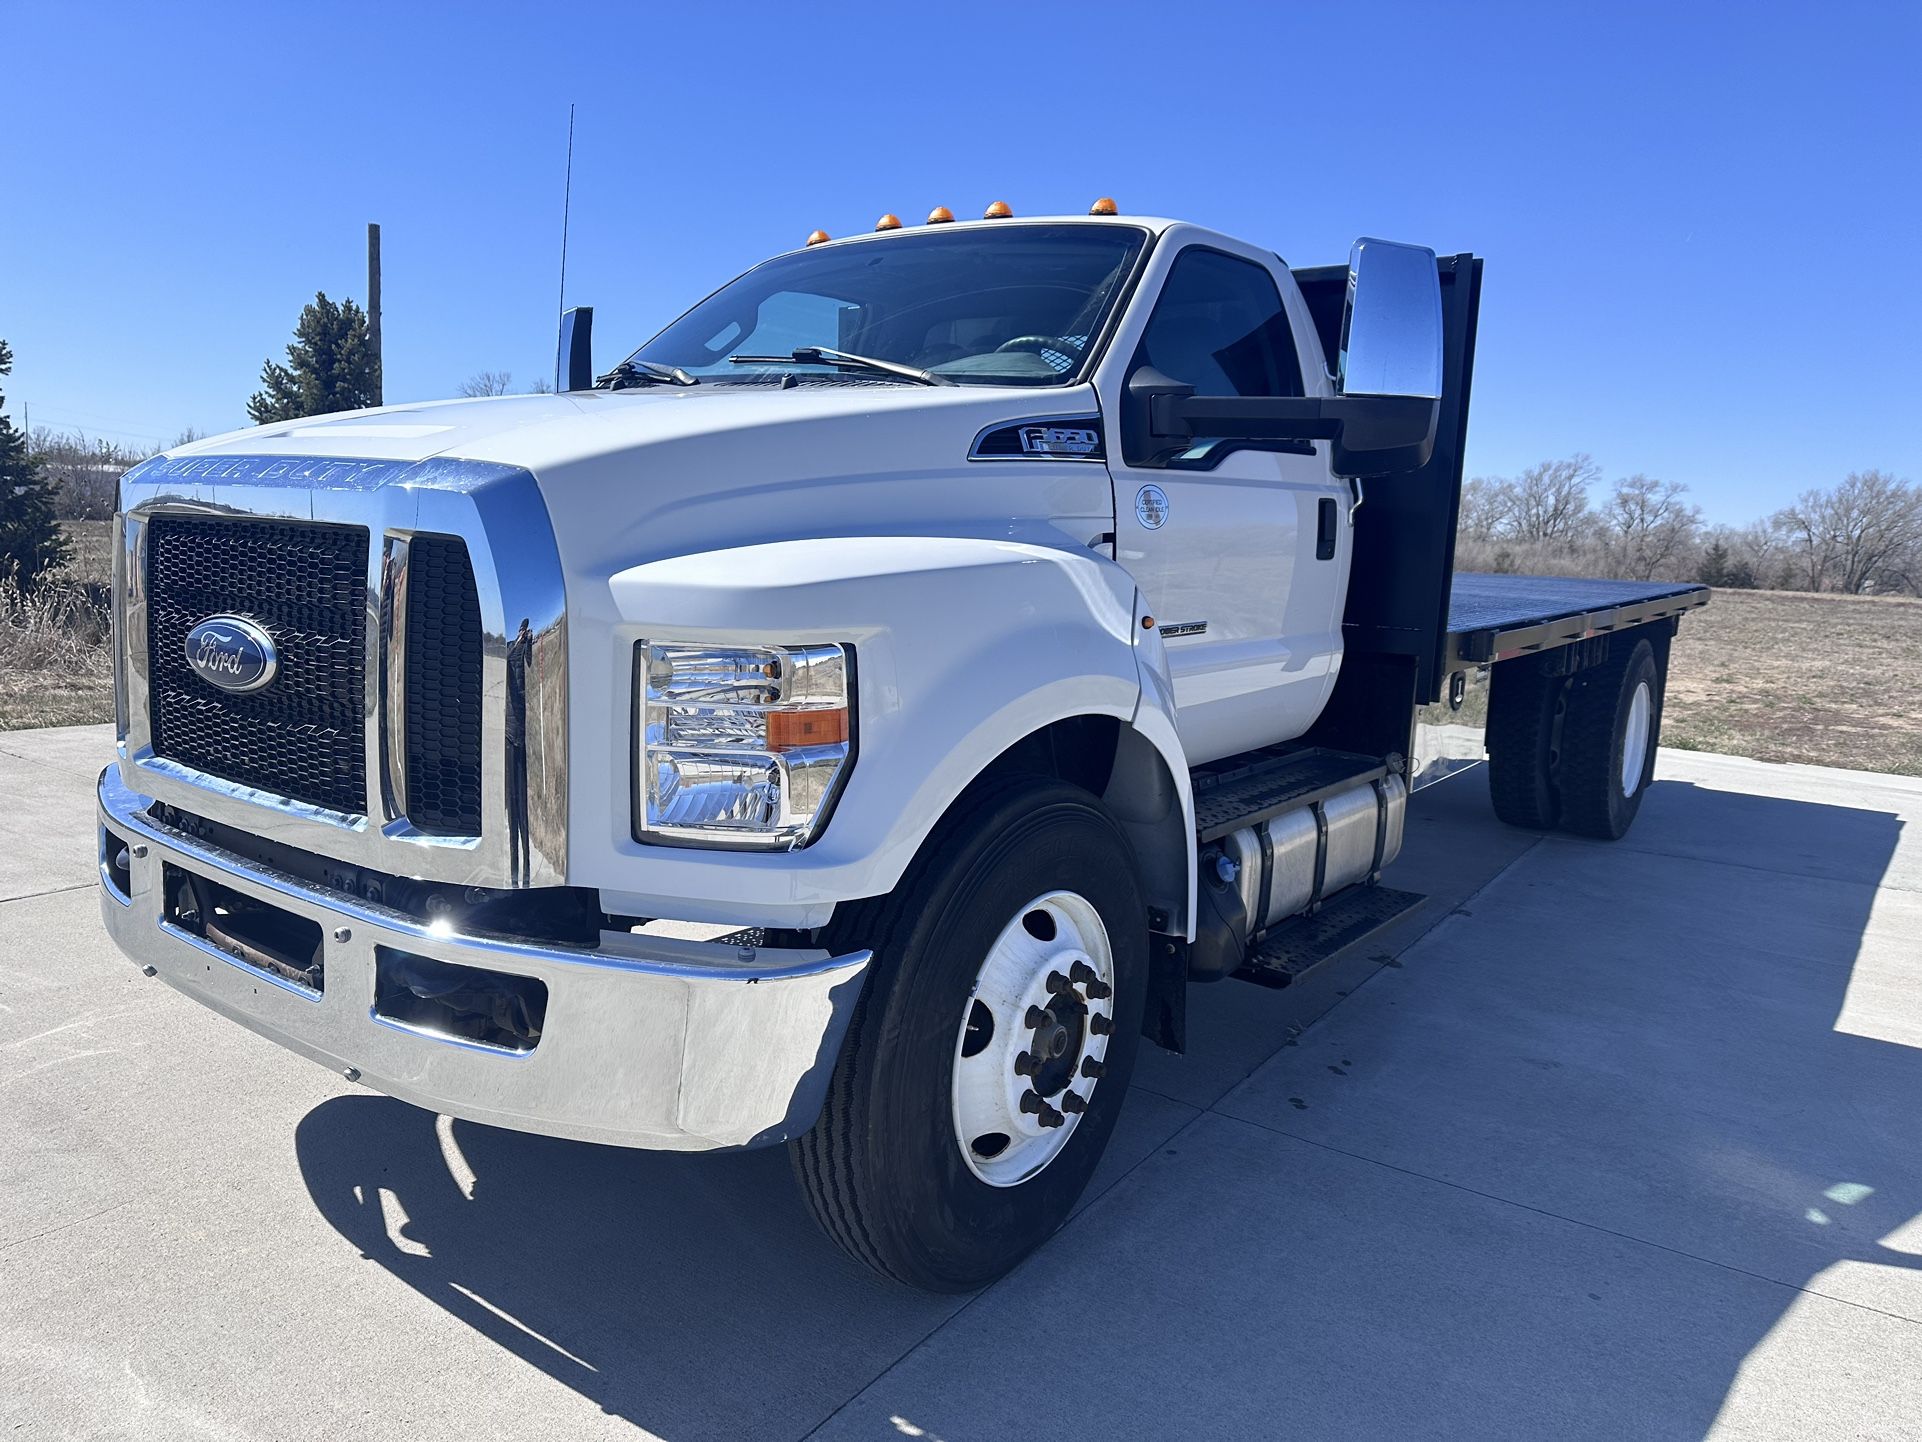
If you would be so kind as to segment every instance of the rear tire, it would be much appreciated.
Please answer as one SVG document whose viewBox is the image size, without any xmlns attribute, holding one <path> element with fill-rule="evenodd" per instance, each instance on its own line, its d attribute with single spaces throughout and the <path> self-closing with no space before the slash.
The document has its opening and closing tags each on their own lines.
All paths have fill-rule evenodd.
<svg viewBox="0 0 1922 1442">
<path fill-rule="evenodd" d="M 1055 780 L 1023 776 L 990 787 L 945 822 L 891 895 L 841 908 L 822 943 L 837 953 L 865 947 L 875 952 L 867 989 L 855 1013 L 818 1124 L 789 1148 L 797 1178 L 816 1222 L 849 1254 L 891 1279 L 938 1292 L 973 1291 L 1006 1273 L 1063 1224 L 1105 1149 L 1126 1093 L 1139 1038 L 1148 979 L 1146 913 L 1131 850 L 1110 815 L 1091 794 Z M 990 960 L 1007 954 L 1010 928 L 1025 923 L 1051 897 L 1100 935 L 1079 952 L 1111 979 L 1061 1003 L 1069 1036 L 1059 1039 L 1047 1028 L 1057 1061 L 1050 1081 L 1035 1075 L 1033 1091 L 1059 1103 L 1070 1090 L 1080 1094 L 1050 1131 L 1011 1115 L 1007 1150 L 1033 1146 L 1034 1170 L 995 1171 L 992 1157 L 959 1135 L 968 1093 L 964 1072 L 983 1051 L 970 1048 L 973 1035 L 1040 1037 L 1029 1004 L 995 1003 L 1002 1013 L 978 1028 L 979 1002 L 997 994 L 990 985 Z M 1053 925 L 1029 923 L 1038 941 L 1036 983 L 1071 966 L 1057 951 Z M 1093 1080 L 1081 1068 L 1096 1059 Z"/>
<path fill-rule="evenodd" d="M 1497 817 L 1507 824 L 1530 830 L 1552 830 L 1560 820 L 1561 804 L 1557 786 L 1562 709 L 1568 693 L 1568 677 L 1544 675 L 1533 660 L 1498 663 L 1493 670 L 1486 737 L 1491 797 Z"/>
<path fill-rule="evenodd" d="M 1572 834 L 1604 840 L 1618 840 L 1632 825 L 1655 766 L 1664 683 L 1653 645 L 1643 637 L 1624 647 L 1625 636 L 1616 641 L 1617 656 L 1576 676 L 1570 693 L 1564 726 L 1560 781 L 1562 805 L 1561 828 Z"/>
</svg>

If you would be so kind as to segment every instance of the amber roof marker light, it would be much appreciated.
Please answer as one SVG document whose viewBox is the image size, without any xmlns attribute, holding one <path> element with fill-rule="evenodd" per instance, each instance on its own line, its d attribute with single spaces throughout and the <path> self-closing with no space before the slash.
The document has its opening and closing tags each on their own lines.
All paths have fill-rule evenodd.
<svg viewBox="0 0 1922 1442">
<path fill-rule="evenodd" d="M 1110 197 L 1103 197 L 1096 200 L 1090 208 L 1089 214 L 1093 216 L 1114 216 L 1118 214 L 1118 208 L 1114 199 Z"/>
<path fill-rule="evenodd" d="M 951 210 L 944 206 L 938 206 L 929 212 L 926 224 L 933 224 L 952 223 L 955 218 Z"/>
<path fill-rule="evenodd" d="M 874 227 L 877 232 L 900 229 L 902 224 L 898 216 L 892 213 L 886 213 L 881 216 Z"/>
<path fill-rule="evenodd" d="M 1010 206 L 1004 201 L 997 200 L 989 205 L 984 212 L 983 219 L 992 219 L 1013 218 L 1013 212 Z"/>
<path fill-rule="evenodd" d="M 828 242 L 831 238 L 828 233 L 820 229 L 816 229 L 809 234 L 805 242 L 806 246 L 812 246 Z"/>
</svg>

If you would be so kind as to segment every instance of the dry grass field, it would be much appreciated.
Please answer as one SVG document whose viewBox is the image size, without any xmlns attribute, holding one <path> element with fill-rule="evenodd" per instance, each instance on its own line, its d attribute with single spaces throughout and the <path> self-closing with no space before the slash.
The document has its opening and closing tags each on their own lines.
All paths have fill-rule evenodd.
<svg viewBox="0 0 1922 1442">
<path fill-rule="evenodd" d="M 1684 749 L 1723 752 L 1762 759 L 1922 775 L 1922 600 L 1722 590 L 1709 606 L 1686 620 L 1674 651 L 1663 742 Z M 0 729 L 105 721 L 111 718 L 111 675 L 98 617 L 68 595 L 36 608 L 0 610 Z M 75 581 L 107 581 L 111 573 L 111 523 L 70 523 L 76 550 L 69 572 Z"/>
<path fill-rule="evenodd" d="M 75 549 L 63 579 L 30 599 L 0 588 L 0 730 L 109 721 L 112 717 L 112 681 L 107 614 L 83 589 L 87 583 L 107 584 L 111 579 L 111 521 L 66 523 Z"/>
<path fill-rule="evenodd" d="M 1707 608 L 1685 619 L 1672 656 L 1662 740 L 1665 745 L 1751 757 L 1922 776 L 1922 600 L 1890 597 L 1849 597 L 1787 592 L 1719 591 Z"/>
</svg>

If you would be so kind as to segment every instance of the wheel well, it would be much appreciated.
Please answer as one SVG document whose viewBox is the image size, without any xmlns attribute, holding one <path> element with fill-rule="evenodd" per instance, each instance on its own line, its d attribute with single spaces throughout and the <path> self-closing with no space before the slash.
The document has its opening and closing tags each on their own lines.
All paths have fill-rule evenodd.
<svg viewBox="0 0 1922 1442">
<path fill-rule="evenodd" d="M 1080 715 L 1060 719 L 1012 744 L 973 780 L 956 804 L 974 789 L 1011 775 L 1034 775 L 1060 779 L 1099 796 L 1115 817 L 1135 852 L 1153 930 L 1184 937 L 1188 923 L 1190 841 L 1180 795 L 1164 756 L 1145 735 L 1111 715 Z"/>
<path fill-rule="evenodd" d="M 1119 717 L 1098 715 L 1078 715 L 1061 719 L 1025 736 L 1006 749 L 969 784 L 968 792 L 1011 775 L 1037 775 L 1057 778 L 1100 796 L 1107 790 L 1115 764 L 1120 726 Z"/>
</svg>

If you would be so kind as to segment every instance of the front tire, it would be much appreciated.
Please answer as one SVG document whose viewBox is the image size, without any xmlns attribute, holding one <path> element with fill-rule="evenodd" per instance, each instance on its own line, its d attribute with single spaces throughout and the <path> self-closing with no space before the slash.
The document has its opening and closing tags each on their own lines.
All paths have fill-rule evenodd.
<svg viewBox="0 0 1922 1442">
<path fill-rule="evenodd" d="M 944 823 L 891 895 L 840 908 L 825 943 L 835 951 L 868 947 L 876 957 L 816 1127 L 789 1147 L 796 1173 L 815 1220 L 850 1254 L 893 1280 L 939 1292 L 973 1291 L 1007 1272 L 1064 1223 L 1104 1151 L 1126 1093 L 1139 1038 L 1147 975 L 1146 915 L 1131 851 L 1107 811 L 1086 791 L 1046 778 L 1014 778 L 985 790 Z"/>
</svg>

